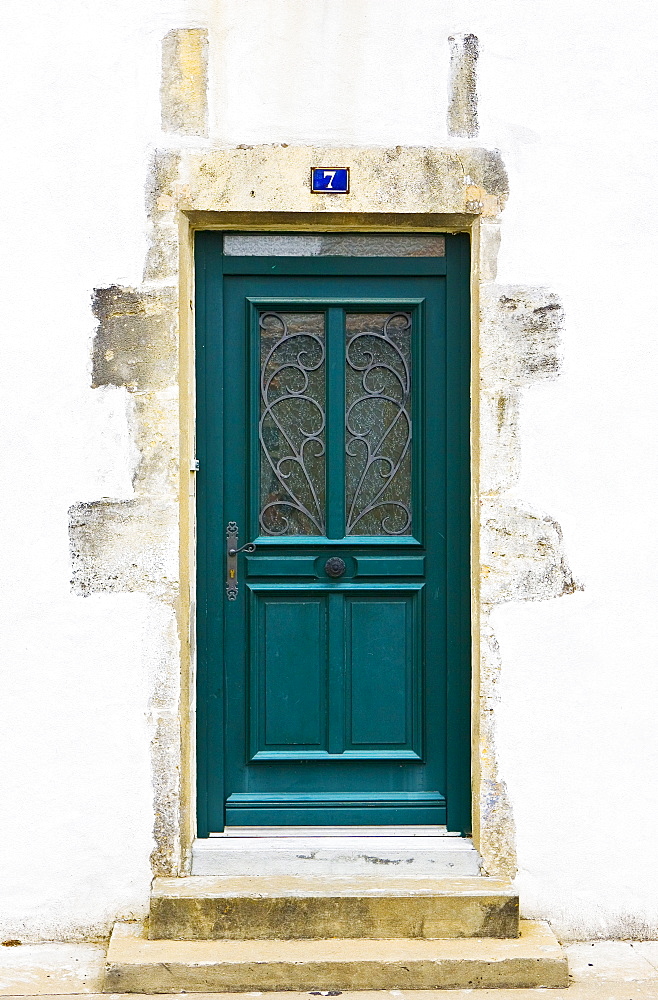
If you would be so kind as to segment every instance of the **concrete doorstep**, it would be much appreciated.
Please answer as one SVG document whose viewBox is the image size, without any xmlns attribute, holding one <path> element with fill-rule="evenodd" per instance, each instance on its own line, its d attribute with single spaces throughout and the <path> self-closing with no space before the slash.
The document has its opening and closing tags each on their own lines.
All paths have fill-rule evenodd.
<svg viewBox="0 0 658 1000">
<path fill-rule="evenodd" d="M 541 986 L 562 987 L 568 984 L 567 960 L 548 924 L 522 920 L 519 937 L 511 939 L 478 938 L 369 940 L 344 938 L 293 940 L 149 940 L 140 924 L 115 924 L 108 952 L 104 988 L 105 992 L 243 992 L 288 989 L 300 991 L 427 989 Z"/>
<path fill-rule="evenodd" d="M 560 989 L 471 989 L 417 991 L 405 989 L 341 991 L 342 1000 L 434 1000 L 437 996 L 444 1000 L 541 1000 L 564 995 L 567 1000 L 658 1000 L 658 942 L 597 941 L 576 943 L 565 946 L 570 972 L 570 986 L 567 994 Z M 101 994 L 105 961 L 105 947 L 93 944 L 44 943 L 0 948 L 0 997 L 77 997 L 83 995 L 91 1000 L 105 1000 L 113 994 Z M 310 1000 L 320 995 L 336 995 L 334 990 L 300 992 L 276 992 L 250 991 L 246 993 L 194 993 L 195 1000 L 253 1000 L 254 996 L 263 996 L 267 1000 Z M 145 1000 L 153 994 L 130 994 L 132 1000 Z M 184 1000 L 185 993 L 168 994 Z"/>
<path fill-rule="evenodd" d="M 152 939 L 171 939 L 180 941 L 228 939 L 318 939 L 489 938 L 518 938 L 519 898 L 509 882 L 488 878 L 426 879 L 390 877 L 310 878 L 302 876 L 220 877 L 193 876 L 186 878 L 155 878 L 151 894 L 148 936 Z"/>
</svg>

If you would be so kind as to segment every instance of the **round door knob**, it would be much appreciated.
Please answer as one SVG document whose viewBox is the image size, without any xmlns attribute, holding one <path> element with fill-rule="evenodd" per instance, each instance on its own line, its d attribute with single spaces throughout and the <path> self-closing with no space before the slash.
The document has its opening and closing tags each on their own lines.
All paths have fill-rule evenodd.
<svg viewBox="0 0 658 1000">
<path fill-rule="evenodd" d="M 330 557 L 325 564 L 325 571 L 327 575 L 333 578 L 341 577 L 345 572 L 346 566 L 344 560 L 338 557 Z"/>
</svg>

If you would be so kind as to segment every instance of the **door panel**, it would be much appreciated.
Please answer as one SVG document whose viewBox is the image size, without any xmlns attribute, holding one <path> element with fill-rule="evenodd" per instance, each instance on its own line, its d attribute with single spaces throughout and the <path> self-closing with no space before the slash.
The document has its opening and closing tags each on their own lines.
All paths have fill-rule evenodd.
<svg viewBox="0 0 658 1000">
<path fill-rule="evenodd" d="M 257 750 L 296 748 L 321 749 L 325 748 L 326 686 L 326 602 L 323 598 L 312 600 L 308 595 L 294 599 L 294 595 L 282 596 L 270 594 L 260 599 L 255 595 L 254 613 L 251 617 L 256 633 L 253 637 L 254 671 L 252 678 L 252 725 L 255 730 L 251 739 Z"/>
<path fill-rule="evenodd" d="M 406 594 L 362 594 L 350 596 L 345 605 L 346 645 L 347 717 L 346 744 L 354 750 L 361 747 L 414 750 L 420 760 L 418 723 L 422 684 L 419 657 L 418 627 L 420 623 L 417 607 L 419 591 Z"/>
<path fill-rule="evenodd" d="M 470 648 L 468 622 L 468 489 L 458 488 L 468 467 L 468 305 L 463 275 L 467 246 L 461 237 L 445 236 L 445 258 L 422 258 L 417 272 L 400 273 L 399 260 L 366 258 L 322 259 L 273 257 L 269 273 L 262 257 L 223 257 L 220 233 L 203 233 L 197 243 L 199 454 L 199 825 L 201 835 L 232 825 L 359 825 L 443 823 L 448 813 L 451 828 L 468 830 Z M 229 601 L 224 592 L 227 522 L 239 524 L 239 545 L 255 540 L 255 552 L 237 555 L 237 598 Z M 461 464 L 457 473 L 449 467 L 449 454 Z"/>
</svg>

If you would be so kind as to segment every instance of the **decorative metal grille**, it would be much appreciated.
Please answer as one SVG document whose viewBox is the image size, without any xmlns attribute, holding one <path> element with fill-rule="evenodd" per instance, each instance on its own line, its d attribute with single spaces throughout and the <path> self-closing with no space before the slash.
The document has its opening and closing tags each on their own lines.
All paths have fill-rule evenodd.
<svg viewBox="0 0 658 1000">
<path fill-rule="evenodd" d="M 346 535 L 406 535 L 411 533 L 411 316 L 406 313 L 387 314 L 348 314 L 346 318 Z"/>
<path fill-rule="evenodd" d="M 260 338 L 260 392 L 261 398 L 259 432 L 261 448 L 260 523 L 262 532 L 267 535 L 323 535 L 325 531 L 325 433 L 326 415 L 324 314 L 309 314 L 264 312 L 259 316 Z"/>
</svg>

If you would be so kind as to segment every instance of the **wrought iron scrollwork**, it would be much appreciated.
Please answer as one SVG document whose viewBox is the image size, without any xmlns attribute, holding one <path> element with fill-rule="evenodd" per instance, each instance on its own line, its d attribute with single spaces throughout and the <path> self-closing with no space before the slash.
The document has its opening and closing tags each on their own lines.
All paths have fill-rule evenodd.
<svg viewBox="0 0 658 1000">
<path fill-rule="evenodd" d="M 385 317 L 363 314 L 348 316 L 346 351 L 347 376 L 346 433 L 347 534 L 365 534 L 406 535 L 411 531 L 411 351 L 410 346 L 411 316 L 406 313 L 393 313 Z"/>
<path fill-rule="evenodd" d="M 260 379 L 261 411 L 259 427 L 261 450 L 261 506 L 259 518 L 262 531 L 267 535 L 283 535 L 298 534 L 321 535 L 325 533 L 324 484 L 325 426 L 326 420 L 323 394 L 325 353 L 323 316 L 319 314 L 305 317 L 268 311 L 260 314 L 261 346 L 261 370 Z"/>
</svg>

